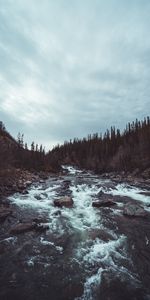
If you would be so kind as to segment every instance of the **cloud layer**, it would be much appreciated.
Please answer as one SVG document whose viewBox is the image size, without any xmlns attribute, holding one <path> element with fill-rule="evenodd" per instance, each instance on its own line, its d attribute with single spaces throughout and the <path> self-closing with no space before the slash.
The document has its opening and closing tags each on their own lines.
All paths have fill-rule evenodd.
<svg viewBox="0 0 150 300">
<path fill-rule="evenodd" d="M 94 132 L 102 132 L 112 125 L 123 128 L 125 123 L 136 118 L 140 119 L 149 114 L 150 102 L 150 41 L 149 37 L 150 19 L 150 3 L 146 0 L 119 1 L 115 0 L 106 1 L 98 0 L 91 1 L 87 0 L 80 1 L 66 0 L 31 0 L 1 0 L 0 13 L 0 118 L 6 123 L 6 127 L 16 136 L 18 131 L 24 132 L 29 144 L 33 139 L 39 143 L 43 143 L 48 147 L 74 137 L 82 137 Z"/>
</svg>

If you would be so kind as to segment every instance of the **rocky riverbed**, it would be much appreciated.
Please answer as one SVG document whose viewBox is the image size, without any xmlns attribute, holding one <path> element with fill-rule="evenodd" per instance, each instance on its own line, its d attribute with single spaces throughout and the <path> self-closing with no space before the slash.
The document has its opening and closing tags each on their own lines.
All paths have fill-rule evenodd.
<svg viewBox="0 0 150 300">
<path fill-rule="evenodd" d="M 120 300 L 150 300 L 150 261 L 149 257 L 150 249 L 150 190 L 148 182 L 144 185 L 133 186 L 128 183 L 119 183 L 115 180 L 106 178 L 69 167 L 64 167 L 64 173 L 60 176 L 52 176 L 46 179 L 36 181 L 26 188 L 23 192 L 19 191 L 10 196 L 4 198 L 0 208 L 0 219 L 1 223 L 0 236 L 0 299 L 7 300 L 13 299 L 44 300 Z"/>
</svg>

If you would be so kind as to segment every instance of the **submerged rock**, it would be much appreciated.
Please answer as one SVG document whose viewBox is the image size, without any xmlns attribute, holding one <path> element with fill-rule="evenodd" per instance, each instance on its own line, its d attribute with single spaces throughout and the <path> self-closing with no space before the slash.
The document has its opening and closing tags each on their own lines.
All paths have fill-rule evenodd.
<svg viewBox="0 0 150 300">
<path fill-rule="evenodd" d="M 93 201 L 92 204 L 93 207 L 108 207 L 112 206 L 116 204 L 117 203 L 110 199 L 105 199 L 103 200 Z"/>
<path fill-rule="evenodd" d="M 128 203 L 124 206 L 123 213 L 123 214 L 128 216 L 135 217 L 144 217 L 148 214 L 147 213 L 141 205 L 132 203 Z"/>
<path fill-rule="evenodd" d="M 63 197 L 59 199 L 54 200 L 54 205 L 58 207 L 65 207 L 69 208 L 73 206 L 73 199 L 71 197 L 67 196 Z"/>
</svg>

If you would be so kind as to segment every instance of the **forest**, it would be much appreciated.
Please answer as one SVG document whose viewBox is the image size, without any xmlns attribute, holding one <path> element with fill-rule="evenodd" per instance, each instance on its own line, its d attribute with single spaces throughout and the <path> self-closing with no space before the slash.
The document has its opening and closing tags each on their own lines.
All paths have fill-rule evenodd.
<svg viewBox="0 0 150 300">
<path fill-rule="evenodd" d="M 122 132 L 114 127 L 112 127 L 103 134 L 96 133 L 92 135 L 89 134 L 87 138 L 80 139 L 76 138 L 72 141 L 66 142 L 62 145 L 57 145 L 53 150 L 49 152 L 48 156 L 52 159 L 61 163 L 68 164 L 73 164 L 83 168 L 92 170 L 97 173 L 112 172 L 118 172 L 122 171 L 127 172 L 131 172 L 137 169 L 140 171 L 150 168 L 150 118 L 146 117 L 143 121 L 136 120 L 132 122 L 127 124 L 125 130 Z"/>
<path fill-rule="evenodd" d="M 23 134 L 19 133 L 17 139 L 14 139 L 6 129 L 2 121 L 0 123 L 0 169 L 4 169 L 12 166 L 16 168 L 20 168 L 32 171 L 56 171 L 60 170 L 62 164 L 68 164 L 75 165 L 81 168 L 92 170 L 97 173 L 112 172 L 121 172 L 119 171 L 131 172 L 137 169 L 140 171 L 150 168 L 150 118 L 146 117 L 143 121 L 136 120 L 127 124 L 125 130 L 122 132 L 114 127 L 112 127 L 103 134 L 101 133 L 89 134 L 88 137 L 81 139 L 75 138 L 67 142 L 67 141 L 62 145 L 56 145 L 53 149 L 46 153 L 44 148 L 42 145 L 38 146 L 33 141 L 29 150 L 26 142 L 25 144 Z"/>
<path fill-rule="evenodd" d="M 31 171 L 44 171 L 49 172 L 58 171 L 59 167 L 56 163 L 54 167 L 54 164 L 52 160 L 46 155 L 44 147 L 42 145 L 38 146 L 38 144 L 35 144 L 33 140 L 30 147 L 28 149 L 27 143 L 24 142 L 24 135 L 19 133 L 18 134 L 17 139 L 14 139 L 11 135 L 6 129 L 5 126 L 1 120 L 0 125 L 0 170 L 9 168 L 13 167 L 14 168 L 18 168 Z"/>
</svg>

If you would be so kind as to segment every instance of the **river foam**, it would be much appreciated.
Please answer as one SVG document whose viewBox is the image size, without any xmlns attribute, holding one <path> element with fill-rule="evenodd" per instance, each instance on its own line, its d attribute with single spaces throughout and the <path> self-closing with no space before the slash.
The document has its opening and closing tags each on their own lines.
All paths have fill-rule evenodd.
<svg viewBox="0 0 150 300">
<path fill-rule="evenodd" d="M 75 299 L 77 300 L 95 300 L 95 294 L 101 283 L 104 272 L 110 273 L 114 276 L 120 276 L 121 280 L 124 280 L 132 278 L 132 282 L 137 282 L 136 274 L 132 274 L 128 268 L 130 261 L 127 251 L 127 237 L 124 235 L 118 235 L 116 224 L 111 224 L 105 220 L 104 215 L 101 210 L 93 207 L 92 202 L 103 188 L 103 181 L 98 178 L 98 176 L 87 173 L 82 176 L 82 171 L 71 167 L 62 167 L 67 172 L 69 177 L 67 190 L 70 194 L 73 200 L 74 204 L 72 208 L 58 208 L 54 206 L 54 199 L 61 197 L 61 185 L 68 179 L 66 174 L 59 180 L 50 179 L 46 186 L 41 184 L 38 186 L 31 186 L 26 195 L 22 195 L 18 193 L 8 198 L 12 203 L 24 209 L 31 209 L 36 213 L 41 213 L 46 214 L 47 222 L 49 229 L 45 236 L 40 237 L 39 241 L 42 246 L 47 248 L 57 250 L 54 252 L 57 256 L 57 264 L 59 268 L 63 257 L 65 257 L 67 250 L 67 258 L 70 263 L 76 262 L 82 268 L 84 276 L 84 291 L 82 296 Z M 104 189 L 105 193 L 114 195 L 127 196 L 133 199 L 141 201 L 145 203 L 149 203 L 150 197 L 142 195 L 140 189 L 127 186 L 123 184 L 119 184 L 114 188 Z M 36 256 L 28 259 L 28 266 L 33 267 L 37 259 Z M 39 255 L 43 264 L 49 264 L 49 258 L 45 262 L 42 252 Z M 118 208 L 123 206 L 118 201 Z M 65 240 L 67 241 L 64 248 L 63 244 Z M 113 226 L 108 227 L 108 223 Z M 150 243 L 147 239 L 145 243 Z M 109 215 L 111 217 L 111 209 Z"/>
</svg>

